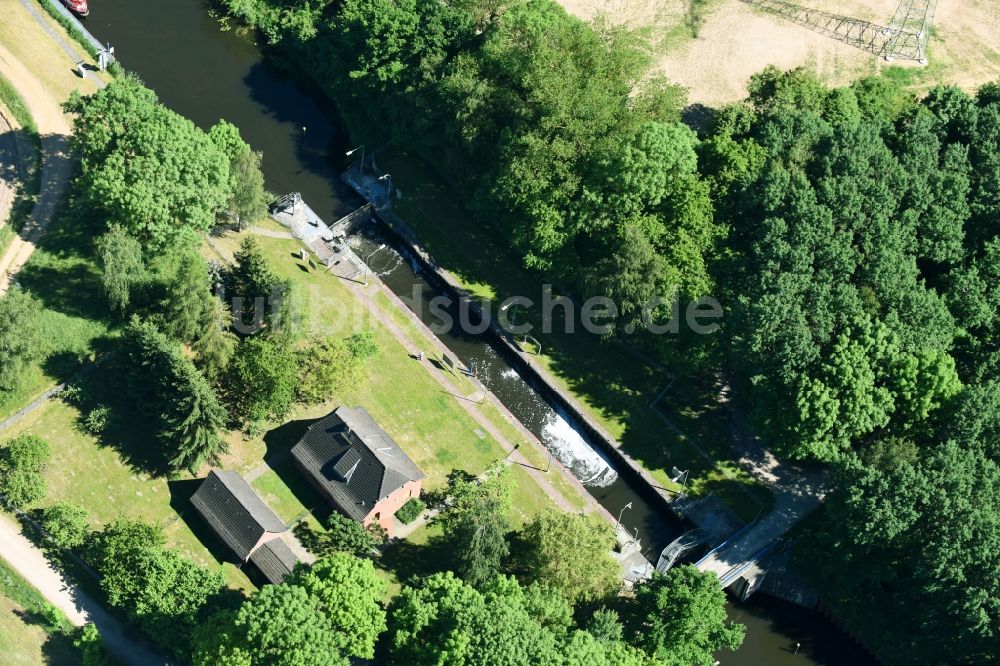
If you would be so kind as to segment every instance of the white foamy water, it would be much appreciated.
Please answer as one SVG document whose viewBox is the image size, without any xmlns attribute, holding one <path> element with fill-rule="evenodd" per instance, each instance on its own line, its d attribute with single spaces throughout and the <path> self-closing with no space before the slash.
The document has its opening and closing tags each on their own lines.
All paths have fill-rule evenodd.
<svg viewBox="0 0 1000 666">
<path fill-rule="evenodd" d="M 556 411 L 549 415 L 542 432 L 543 442 L 562 463 L 585 485 L 599 487 L 609 486 L 617 480 L 618 475 L 602 452 L 590 446 L 578 431 L 574 429 L 562 413 Z"/>
<path fill-rule="evenodd" d="M 502 371 L 501 376 L 507 379 L 518 379 L 521 377 L 516 370 L 510 367 L 507 367 Z"/>
</svg>

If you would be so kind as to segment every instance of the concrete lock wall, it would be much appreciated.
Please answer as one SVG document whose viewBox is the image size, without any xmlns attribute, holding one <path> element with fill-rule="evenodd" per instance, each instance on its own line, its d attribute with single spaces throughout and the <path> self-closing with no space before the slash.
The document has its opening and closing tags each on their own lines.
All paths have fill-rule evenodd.
<svg viewBox="0 0 1000 666">
<path fill-rule="evenodd" d="M 491 320 L 489 330 L 490 339 L 509 364 L 516 369 L 543 398 L 565 410 L 573 425 L 583 431 L 591 441 L 609 455 L 621 474 L 627 475 L 638 492 L 655 506 L 683 519 L 676 510 L 668 493 L 658 489 L 658 484 L 647 471 L 623 451 L 613 437 L 597 424 L 573 401 L 567 398 L 563 392 L 552 385 L 541 369 L 525 356 L 507 332 L 503 330 L 495 320 Z M 399 243 L 419 262 L 424 276 L 437 289 L 454 299 L 468 298 L 471 317 L 478 323 L 482 318 L 481 307 L 465 290 L 450 281 L 429 258 L 429 254 L 413 240 L 416 235 L 394 214 L 375 209 L 375 218 L 381 221 L 394 242 Z"/>
</svg>

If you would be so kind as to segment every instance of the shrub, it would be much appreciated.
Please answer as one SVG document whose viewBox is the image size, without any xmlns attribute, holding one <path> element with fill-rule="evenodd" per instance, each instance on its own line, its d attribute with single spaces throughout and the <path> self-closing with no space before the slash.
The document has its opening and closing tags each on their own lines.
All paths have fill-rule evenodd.
<svg viewBox="0 0 1000 666">
<path fill-rule="evenodd" d="M 83 401 L 83 392 L 79 385 L 75 384 L 68 384 L 65 388 L 59 395 L 59 396 L 66 404 L 74 406 L 80 406 Z"/>
<path fill-rule="evenodd" d="M 8 443 L 0 452 L 0 495 L 4 495 L 4 504 L 10 509 L 20 509 L 43 498 L 45 494 L 45 485 L 41 473 L 50 454 L 49 444 L 35 435 L 22 434 Z"/>
<path fill-rule="evenodd" d="M 71 504 L 63 502 L 59 502 L 43 510 L 41 521 L 42 526 L 56 544 L 63 548 L 74 548 L 80 545 L 85 541 L 88 531 L 88 515 L 86 510 Z"/>
<path fill-rule="evenodd" d="M 75 630 L 73 637 L 73 644 L 80 652 L 82 666 L 108 666 L 112 663 L 105 653 L 103 647 L 103 641 L 99 631 L 93 623 L 89 623 Z"/>
<path fill-rule="evenodd" d="M 296 527 L 295 532 L 306 548 L 318 556 L 322 557 L 339 552 L 345 552 L 360 556 L 370 555 L 372 550 L 383 543 L 386 537 L 384 530 L 376 523 L 366 528 L 359 523 L 338 513 L 332 513 L 327 522 L 327 530 L 323 532 L 316 532 L 303 523 Z"/>
<path fill-rule="evenodd" d="M 110 410 L 106 405 L 101 405 L 90 410 L 81 422 L 81 428 L 87 433 L 96 437 L 102 434 L 105 430 L 107 426 L 110 414 Z"/>
<path fill-rule="evenodd" d="M 408 500 L 395 514 L 398 519 L 405 524 L 412 523 L 425 509 L 427 505 L 419 498 L 415 497 Z"/>
</svg>

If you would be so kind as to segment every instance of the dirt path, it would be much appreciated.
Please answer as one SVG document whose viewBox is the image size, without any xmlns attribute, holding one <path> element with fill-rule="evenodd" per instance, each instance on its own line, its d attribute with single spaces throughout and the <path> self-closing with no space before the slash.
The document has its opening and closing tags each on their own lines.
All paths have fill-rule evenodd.
<svg viewBox="0 0 1000 666">
<path fill-rule="evenodd" d="M 8 217 L 19 186 L 23 176 L 21 168 L 15 131 L 19 128 L 8 112 L 0 103 L 0 225 L 4 224 Z"/>
<path fill-rule="evenodd" d="M 21 534 L 20 526 L 6 515 L 0 515 L 0 555 L 4 560 L 42 594 L 44 598 L 65 614 L 74 626 L 81 626 L 89 622 L 95 623 L 101 633 L 106 650 L 124 665 L 151 666 L 170 663 L 165 659 L 129 636 L 126 628 L 92 599 L 69 582 L 51 565 L 40 550 L 29 540 Z"/>
<path fill-rule="evenodd" d="M 13 276 L 29 259 L 38 241 L 64 197 L 74 167 L 68 149 L 70 126 L 57 101 L 53 99 L 33 74 L 4 47 L 0 45 L 0 72 L 8 79 L 24 100 L 37 125 L 42 145 L 41 186 L 37 202 L 29 218 L 20 232 L 0 258 L 0 294 L 6 291 Z"/>
</svg>

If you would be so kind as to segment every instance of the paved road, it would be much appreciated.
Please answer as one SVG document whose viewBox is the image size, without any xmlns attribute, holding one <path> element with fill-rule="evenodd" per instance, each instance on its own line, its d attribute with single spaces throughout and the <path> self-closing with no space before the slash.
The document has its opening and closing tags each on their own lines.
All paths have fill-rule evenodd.
<svg viewBox="0 0 1000 666">
<path fill-rule="evenodd" d="M 152 650 L 131 635 L 130 631 L 92 599 L 69 582 L 50 564 L 42 552 L 29 540 L 21 534 L 20 526 L 8 516 L 0 514 L 0 555 L 5 560 L 52 604 L 66 615 L 74 626 L 81 626 L 89 622 L 95 623 L 103 637 L 105 648 L 123 664 L 141 666 L 153 666 L 170 663 L 167 659 Z"/>
<path fill-rule="evenodd" d="M 72 171 L 72 163 L 68 148 L 70 126 L 57 101 L 52 98 L 37 79 L 9 50 L 0 45 L 0 73 L 8 79 L 24 100 L 38 128 L 42 147 L 41 187 L 36 205 L 21 231 L 0 258 L 0 294 L 6 291 L 12 276 L 28 261 L 39 239 L 63 200 Z"/>
</svg>

